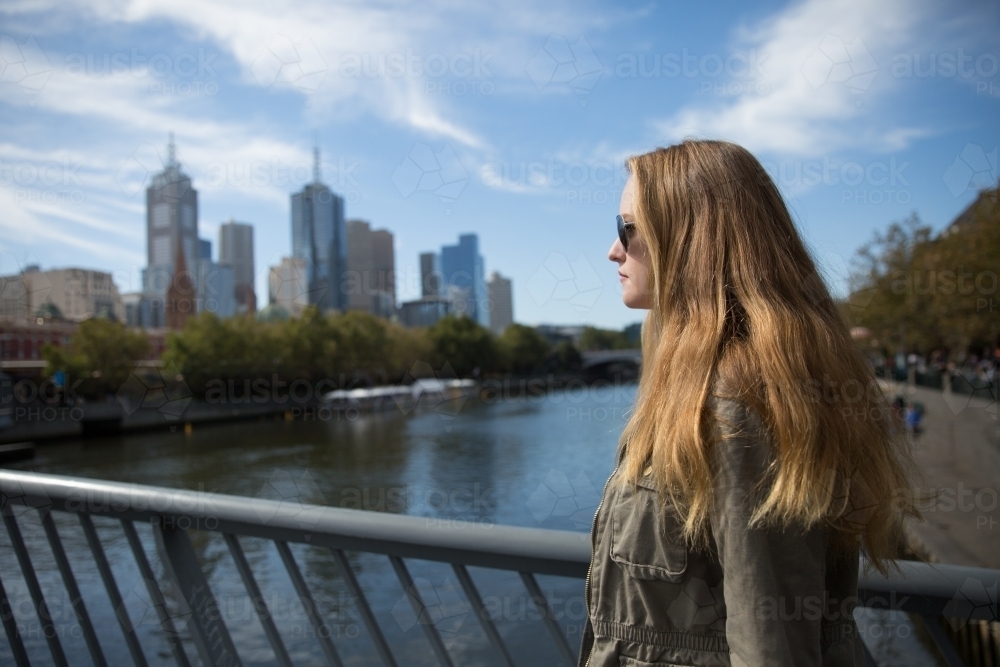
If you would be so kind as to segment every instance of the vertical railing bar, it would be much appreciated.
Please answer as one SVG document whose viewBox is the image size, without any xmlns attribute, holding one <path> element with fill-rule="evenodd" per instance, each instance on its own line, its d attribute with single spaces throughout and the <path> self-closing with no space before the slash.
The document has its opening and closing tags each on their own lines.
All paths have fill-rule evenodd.
<svg viewBox="0 0 1000 667">
<path fill-rule="evenodd" d="M 453 663 L 446 649 L 436 628 L 431 621 L 431 617 L 402 559 L 396 556 L 390 556 L 390 560 L 396 572 L 397 576 L 412 607 L 417 616 L 418 622 L 422 627 L 432 647 L 440 662 L 447 667 L 453 667 Z"/>
<path fill-rule="evenodd" d="M 122 526 L 135 558 L 141 575 L 145 582 L 147 589 L 165 635 L 177 664 L 181 667 L 191 667 L 178 633 L 168 612 L 165 599 L 156 580 L 143 547 L 132 522 L 126 519 L 121 519 Z"/>
<path fill-rule="evenodd" d="M 271 616 L 265 600 L 255 579 L 249 564 L 236 536 L 230 533 L 222 533 L 232 555 L 245 587 L 250 595 L 255 611 L 263 627 L 274 652 L 277 663 L 283 667 L 294 667 L 285 646 Z"/>
<path fill-rule="evenodd" d="M 39 582 L 37 578 L 18 525 L 12 513 L 4 513 L 4 521 L 24 579 L 33 601 L 37 616 L 42 626 L 42 630 L 47 642 L 55 664 L 59 667 L 68 666 L 67 661 L 57 634 Z"/>
<path fill-rule="evenodd" d="M 11 606 L 1 580 L 0 581 L 0 612 L 5 630 L 17 667 L 30 667 L 30 662 L 23 644 Z"/>
<path fill-rule="evenodd" d="M 130 653 L 135 664 L 139 667 L 146 667 L 147 663 L 141 647 L 117 586 L 95 528 L 88 514 L 80 513 L 79 517 L 87 541 L 107 592 Z"/>
<path fill-rule="evenodd" d="M 483 603 L 479 592 L 465 566 L 457 563 L 452 563 L 453 568 L 465 593 L 472 605 L 488 638 L 505 665 L 509 667 L 514 667 L 514 663 L 497 629 Z"/>
<path fill-rule="evenodd" d="M 317 635 L 318 640 L 329 663 L 335 667 L 342 667 L 342 662 L 329 636 L 330 632 L 323 630 L 328 627 L 319 617 L 314 600 L 304 579 L 286 542 L 275 539 L 275 544 L 295 588 Z"/>
<path fill-rule="evenodd" d="M 72 606 L 80 625 L 86 643 L 95 667 L 107 667 L 106 661 L 70 565 L 50 511 L 44 508 L 38 510 L 47 538 L 51 548 Z"/>
<path fill-rule="evenodd" d="M 373 614 L 362 589 L 343 551 L 339 549 L 330 549 L 352 594 L 356 599 L 356 603 L 370 635 L 383 661 L 387 667 L 397 667 L 397 664 L 390 650 L 383 634 Z"/>
<path fill-rule="evenodd" d="M 521 572 L 520 575 L 537 608 L 543 614 L 543 619 L 559 650 L 568 664 L 573 665 L 576 661 L 567 639 L 558 624 L 533 574 L 529 572 Z"/>
<path fill-rule="evenodd" d="M 192 638 L 203 664 L 207 666 L 226 665 L 230 667 L 238 667 L 243 664 L 225 622 L 224 615 L 203 571 L 201 562 L 193 545 L 187 529 L 174 525 L 178 520 L 174 517 L 153 516 L 150 523 L 158 554 L 162 563 L 166 577 L 171 583 L 181 602 L 181 612 L 187 616 Z"/>
<path fill-rule="evenodd" d="M 867 645 L 864 641 L 862 637 L 858 636 L 856 640 L 861 643 L 863 650 L 866 666 L 867 667 L 878 667 L 878 665 L 874 658 L 874 657 Z"/>
<path fill-rule="evenodd" d="M 948 667 L 966 667 L 966 664 L 945 632 L 938 618 L 932 615 L 920 613 L 912 615 L 920 618 L 936 646 L 941 653 Z"/>
</svg>

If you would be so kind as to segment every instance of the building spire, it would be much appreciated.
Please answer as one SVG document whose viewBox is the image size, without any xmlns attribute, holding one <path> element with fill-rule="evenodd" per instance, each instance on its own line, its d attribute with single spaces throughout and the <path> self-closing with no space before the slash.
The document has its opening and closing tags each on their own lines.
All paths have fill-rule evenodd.
<svg viewBox="0 0 1000 667">
<path fill-rule="evenodd" d="M 320 183 L 320 153 L 318 145 L 316 145 L 313 150 L 314 158 L 313 173 L 313 177 L 314 183 Z"/>
<path fill-rule="evenodd" d="M 176 155 L 175 150 L 174 135 L 172 131 L 167 135 L 169 136 L 168 143 L 168 166 L 176 166 Z"/>
</svg>

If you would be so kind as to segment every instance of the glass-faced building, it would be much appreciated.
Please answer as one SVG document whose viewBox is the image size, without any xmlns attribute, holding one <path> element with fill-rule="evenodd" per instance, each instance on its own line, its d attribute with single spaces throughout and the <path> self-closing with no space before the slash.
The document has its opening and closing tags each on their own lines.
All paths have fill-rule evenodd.
<svg viewBox="0 0 1000 667">
<path fill-rule="evenodd" d="M 474 234 L 464 234 L 459 236 L 458 244 L 450 246 L 441 246 L 440 267 L 443 279 L 445 296 L 455 301 L 454 313 L 466 315 L 486 328 L 490 325 L 487 288 L 485 278 L 485 267 L 483 258 L 479 251 L 478 236 Z"/>
<path fill-rule="evenodd" d="M 318 173 L 316 182 L 306 185 L 303 190 L 291 196 L 292 218 L 292 256 L 304 261 L 308 288 L 308 303 L 324 310 L 347 310 L 347 295 L 340 289 L 343 276 L 347 269 L 347 247 L 344 217 L 344 200 L 318 181 Z"/>
</svg>

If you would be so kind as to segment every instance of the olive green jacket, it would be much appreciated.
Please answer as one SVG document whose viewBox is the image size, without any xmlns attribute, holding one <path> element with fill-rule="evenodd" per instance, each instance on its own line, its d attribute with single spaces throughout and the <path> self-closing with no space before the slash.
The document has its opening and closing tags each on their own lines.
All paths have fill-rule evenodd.
<svg viewBox="0 0 1000 667">
<path fill-rule="evenodd" d="M 659 500 L 651 475 L 637 485 L 620 484 L 618 467 L 609 480 L 595 516 L 592 535 L 593 555 L 586 585 L 589 621 L 584 633 L 579 665 L 590 667 L 664 667 L 686 665 L 757 667 L 864 667 L 865 659 L 853 614 L 857 593 L 859 553 L 838 554 L 831 549 L 825 526 L 804 531 L 748 528 L 748 520 L 761 494 L 756 487 L 771 460 L 771 446 L 758 414 L 737 401 L 711 396 L 707 406 L 717 417 L 713 450 L 714 478 L 710 549 L 697 551 L 684 545 L 676 512 Z"/>
</svg>

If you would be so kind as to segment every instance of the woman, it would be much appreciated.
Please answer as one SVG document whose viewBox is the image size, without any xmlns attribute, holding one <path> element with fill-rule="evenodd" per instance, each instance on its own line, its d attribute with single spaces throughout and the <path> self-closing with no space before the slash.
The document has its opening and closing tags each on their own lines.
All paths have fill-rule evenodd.
<svg viewBox="0 0 1000 667">
<path fill-rule="evenodd" d="M 589 620 L 580 655 L 580 665 L 640 667 L 678 665 L 760 666 L 864 666 L 864 651 L 853 617 L 861 550 L 873 567 L 885 573 L 901 546 L 901 517 L 917 514 L 911 498 L 906 445 L 889 406 L 822 281 L 773 182 L 749 151 L 721 141 L 687 141 L 628 160 L 630 176 L 622 195 L 618 237 L 608 255 L 618 266 L 626 306 L 649 310 L 643 326 L 643 368 L 634 409 L 620 439 L 618 465 L 607 484 L 594 520 L 592 562 L 586 585 Z"/>
</svg>

